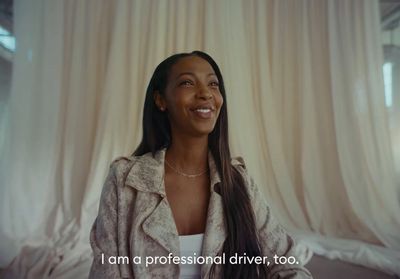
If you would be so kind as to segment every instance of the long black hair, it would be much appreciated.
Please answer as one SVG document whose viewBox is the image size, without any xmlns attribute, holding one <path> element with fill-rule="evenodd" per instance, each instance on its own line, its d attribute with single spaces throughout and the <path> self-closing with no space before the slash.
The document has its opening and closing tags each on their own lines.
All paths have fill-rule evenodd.
<svg viewBox="0 0 400 279">
<path fill-rule="evenodd" d="M 256 227 L 254 213 L 242 175 L 231 164 L 231 156 L 228 135 L 228 120 L 226 94 L 222 75 L 218 66 L 211 56 L 201 51 L 194 51 L 190 53 L 183 53 L 172 55 L 159 64 L 156 68 L 147 87 L 143 117 L 143 139 L 133 154 L 137 156 L 150 152 L 154 155 L 160 148 L 167 147 L 171 142 L 171 132 L 167 113 L 159 110 L 156 106 L 154 99 L 154 92 L 158 91 L 163 96 L 168 82 L 170 69 L 179 59 L 190 56 L 197 56 L 207 61 L 212 67 L 219 81 L 219 89 L 224 100 L 215 127 L 208 137 L 208 145 L 216 164 L 217 170 L 222 178 L 218 189 L 223 201 L 223 206 L 227 236 L 220 254 L 224 253 L 227 259 L 235 254 L 251 256 L 262 256 L 261 248 Z M 249 278 L 254 279 L 267 277 L 267 270 L 265 266 L 253 264 L 234 265 L 227 263 L 221 266 L 222 278 L 230 279 L 241 278 Z M 214 275 L 216 265 L 212 265 L 210 277 Z"/>
</svg>

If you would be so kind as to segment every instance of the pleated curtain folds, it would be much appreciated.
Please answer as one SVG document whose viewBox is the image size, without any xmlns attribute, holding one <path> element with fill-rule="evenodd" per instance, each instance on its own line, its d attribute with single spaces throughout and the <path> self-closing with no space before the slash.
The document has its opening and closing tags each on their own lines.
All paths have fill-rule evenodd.
<svg viewBox="0 0 400 279">
<path fill-rule="evenodd" d="M 365 265 L 399 275 L 400 247 L 400 181 L 396 180 L 395 161 L 389 127 L 389 116 L 385 106 L 382 66 L 384 61 L 380 35 L 379 1 L 345 0 L 208 0 L 130 1 L 86 0 L 56 1 L 46 0 L 30 1 L 16 0 L 14 17 L 17 46 L 13 63 L 13 78 L 3 130 L 4 142 L 0 147 L 0 264 L 10 272 L 19 272 L 29 278 L 45 274 L 58 278 L 87 273 L 91 258 L 88 234 L 97 213 L 101 189 L 111 161 L 121 155 L 129 156 L 141 139 L 143 105 L 147 84 L 157 64 L 173 53 L 200 50 L 209 53 L 220 65 L 226 83 L 231 147 L 234 155 L 243 155 L 249 170 L 281 222 L 316 253 Z"/>
</svg>

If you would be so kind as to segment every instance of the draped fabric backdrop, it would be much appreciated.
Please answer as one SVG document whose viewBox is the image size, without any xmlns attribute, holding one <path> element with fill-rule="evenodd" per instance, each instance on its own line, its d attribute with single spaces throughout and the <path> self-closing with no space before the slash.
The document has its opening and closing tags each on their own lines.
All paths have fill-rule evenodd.
<svg viewBox="0 0 400 279">
<path fill-rule="evenodd" d="M 15 31 L 17 46 L 14 60 L 12 88 L 8 107 L 4 144 L 1 148 L 0 243 L 0 262 L 8 274 L 19 273 L 31 278 L 61 278 L 82 277 L 87 274 L 91 260 L 88 234 L 97 212 L 101 188 L 112 159 L 118 156 L 131 154 L 141 138 L 141 118 L 146 86 L 156 65 L 172 53 L 200 49 L 212 55 L 220 65 L 226 81 L 231 141 L 233 153 L 244 157 L 250 171 L 283 224 L 307 244 L 316 253 L 357 263 L 400 275 L 400 228 L 399 181 L 395 180 L 394 162 L 384 101 L 378 1 L 347 0 L 193 1 L 181 0 L 159 1 L 126 1 L 91 0 L 85 1 L 15 0 Z"/>
</svg>

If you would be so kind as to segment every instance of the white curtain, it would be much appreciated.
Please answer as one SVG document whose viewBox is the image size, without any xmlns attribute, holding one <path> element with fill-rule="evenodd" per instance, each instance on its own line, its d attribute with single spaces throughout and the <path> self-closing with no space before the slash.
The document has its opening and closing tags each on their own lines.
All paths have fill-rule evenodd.
<svg viewBox="0 0 400 279">
<path fill-rule="evenodd" d="M 231 143 L 234 154 L 244 156 L 250 171 L 262 189 L 282 222 L 318 254 L 354 262 L 399 275 L 400 248 L 399 181 L 396 181 L 384 100 L 382 73 L 383 56 L 380 41 L 378 1 L 346 0 L 196 1 L 177 0 L 163 1 L 124 1 L 90 0 L 84 1 L 16 0 L 15 5 L 15 33 L 17 42 L 4 143 L 0 150 L 0 179 L 1 183 L 0 210 L 0 262 L 10 276 L 65 278 L 87 274 L 91 259 L 88 234 L 97 212 L 100 192 L 110 161 L 118 155 L 130 155 L 141 137 L 141 118 L 145 89 L 154 68 L 162 60 L 173 53 L 198 49 L 208 52 L 219 62 L 226 81 Z"/>
</svg>

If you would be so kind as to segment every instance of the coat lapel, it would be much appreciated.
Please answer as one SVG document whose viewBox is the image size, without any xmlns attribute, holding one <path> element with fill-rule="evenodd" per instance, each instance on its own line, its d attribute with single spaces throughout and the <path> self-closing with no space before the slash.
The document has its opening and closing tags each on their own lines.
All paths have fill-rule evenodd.
<svg viewBox="0 0 400 279">
<path fill-rule="evenodd" d="M 156 194 L 161 198 L 157 199 L 149 199 L 145 202 L 154 203 L 154 209 L 145 219 L 142 224 L 142 228 L 145 234 L 146 234 L 160 245 L 166 250 L 176 256 L 179 256 L 179 241 L 178 234 L 172 212 L 167 200 L 164 183 L 164 167 L 165 149 L 161 149 L 155 153 L 154 158 L 151 153 L 147 153 L 141 156 L 135 157 L 135 161 L 126 178 L 126 184 L 134 188 L 139 191 L 151 194 Z"/>
<path fill-rule="evenodd" d="M 135 157 L 135 161 L 126 178 L 126 184 L 140 191 L 158 194 L 161 198 L 155 208 L 142 224 L 143 231 L 169 252 L 176 256 L 180 256 L 179 238 L 172 211 L 167 201 L 164 182 L 164 171 L 165 149 L 161 149 L 156 153 L 154 157 L 149 153 L 139 157 Z M 202 252 L 203 256 L 216 256 L 220 250 L 226 238 L 226 231 L 223 212 L 222 198 L 217 189 L 221 181 L 214 159 L 210 151 L 208 157 L 208 161 L 210 172 L 210 197 L 207 215 L 207 221 L 203 243 Z M 208 271 L 209 267 L 203 264 L 202 273 Z"/>
<path fill-rule="evenodd" d="M 165 196 L 160 202 L 155 209 L 142 224 L 143 231 L 154 240 L 159 243 L 162 247 L 175 256 L 180 256 L 179 241 L 178 233 L 176 227 L 173 217 L 171 209 Z"/>
<path fill-rule="evenodd" d="M 202 254 L 204 256 L 210 256 L 214 257 L 217 256 L 222 247 L 227 235 L 226 230 L 223 211 L 223 205 L 222 196 L 218 193 L 221 180 L 218 172 L 211 152 L 209 152 L 208 157 L 209 166 L 210 172 L 210 194 L 211 192 L 209 203 L 207 215 L 207 221 L 205 230 L 205 234 L 203 239 Z M 212 264 L 204 264 L 201 268 L 201 272 L 202 278 L 207 278 L 209 272 Z"/>
<path fill-rule="evenodd" d="M 214 256 L 218 254 L 219 248 L 221 248 L 224 241 L 226 237 L 226 232 L 223 213 L 222 206 L 222 200 L 220 195 L 215 192 L 211 194 L 207 218 L 207 222 L 205 231 L 205 235 L 203 241 L 203 256 Z"/>
<path fill-rule="evenodd" d="M 221 195 L 218 193 L 221 180 L 218 172 L 211 152 L 209 152 L 208 158 L 210 173 L 210 194 L 211 192 L 209 203 L 207 215 L 207 220 L 203 242 L 202 252 L 203 256 L 213 256 L 217 255 L 222 245 L 226 238 L 226 231 L 224 218 L 223 211 L 223 203 Z"/>
<path fill-rule="evenodd" d="M 126 184 L 134 188 L 139 191 L 145 192 L 156 193 L 164 197 L 166 196 L 165 189 L 163 181 L 164 173 L 164 167 L 165 149 L 162 149 L 155 153 L 154 158 L 151 153 L 147 153 L 141 156 L 137 156 L 132 158 L 134 162 L 132 167 L 127 176 L 126 180 Z"/>
</svg>

